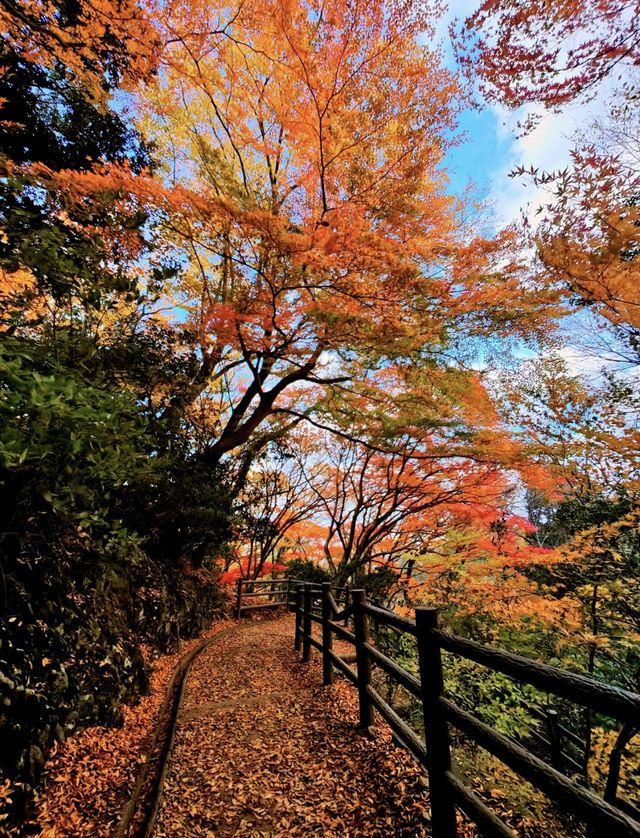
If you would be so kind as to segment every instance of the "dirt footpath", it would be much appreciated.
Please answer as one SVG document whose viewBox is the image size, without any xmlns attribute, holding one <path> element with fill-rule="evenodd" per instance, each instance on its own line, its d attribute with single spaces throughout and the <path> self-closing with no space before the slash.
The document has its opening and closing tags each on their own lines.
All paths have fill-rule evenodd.
<svg viewBox="0 0 640 838">
<path fill-rule="evenodd" d="M 340 679 L 332 687 L 322 687 L 319 656 L 312 652 L 312 663 L 302 665 L 293 649 L 293 618 L 290 614 L 282 619 L 241 623 L 237 630 L 217 641 L 196 660 L 189 674 L 153 838 L 186 838 L 190 836 L 292 838 L 296 836 L 419 838 L 430 835 L 428 798 L 417 766 L 405 752 L 391 745 L 389 728 L 377 727 L 373 740 L 357 731 L 357 691 Z"/>
</svg>

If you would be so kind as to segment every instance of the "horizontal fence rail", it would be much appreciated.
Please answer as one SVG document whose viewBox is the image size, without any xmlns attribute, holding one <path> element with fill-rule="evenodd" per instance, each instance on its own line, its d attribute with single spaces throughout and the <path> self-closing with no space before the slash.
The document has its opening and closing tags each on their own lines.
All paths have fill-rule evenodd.
<svg viewBox="0 0 640 838">
<path fill-rule="evenodd" d="M 236 594 L 235 615 L 238 619 L 244 614 L 258 609 L 284 607 L 291 609 L 295 607 L 295 593 L 296 587 L 306 584 L 302 580 L 290 578 L 282 579 L 239 579 L 236 584 Z M 347 606 L 350 594 L 350 589 L 346 587 L 335 588 L 338 600 Z M 321 583 L 306 583 L 311 585 L 312 593 L 319 605 L 322 590 Z M 314 613 L 319 616 L 318 608 L 313 608 Z"/>
<path fill-rule="evenodd" d="M 474 641 L 459 637 L 437 630 L 435 634 L 441 648 L 533 686 L 622 721 L 640 722 L 640 695 L 596 681 L 591 678 L 564 670 L 547 664 L 543 664 L 515 654 L 485 646 Z"/>
<path fill-rule="evenodd" d="M 444 693 L 443 650 L 627 724 L 640 725 L 640 695 L 601 682 L 442 631 L 434 608 L 417 608 L 412 621 L 367 600 L 364 590 L 342 590 L 336 598 L 330 584 L 301 583 L 293 580 L 290 591 L 295 614 L 294 648 L 302 653 L 302 661 L 309 661 L 312 647 L 322 654 L 323 684 L 332 684 L 337 670 L 358 688 L 360 727 L 366 729 L 372 725 L 374 709 L 380 714 L 402 745 L 425 767 L 429 780 L 433 838 L 457 838 L 456 809 L 462 810 L 483 835 L 514 838 L 514 831 L 452 771 L 450 735 L 454 728 L 495 756 L 548 797 L 557 806 L 588 824 L 590 838 L 640 838 L 640 821 L 633 806 L 622 800 L 605 800 L 561 772 L 562 767 L 581 767 L 559 750 L 559 736 L 563 730 L 576 740 L 576 735 L 560 726 L 555 711 L 548 711 L 546 718 L 549 739 L 538 736 L 549 747 L 552 765 L 547 763 L 520 743 L 504 735 L 460 707 Z M 417 733 L 375 689 L 371 677 L 374 664 L 421 702 L 424 715 L 424 738 Z M 370 642 L 369 621 L 417 638 L 419 677 L 399 665 Z M 349 658 L 334 653 L 333 636 L 354 645 L 355 654 Z M 321 626 L 321 640 L 313 636 L 313 623 Z M 356 669 L 348 664 L 355 660 Z"/>
</svg>

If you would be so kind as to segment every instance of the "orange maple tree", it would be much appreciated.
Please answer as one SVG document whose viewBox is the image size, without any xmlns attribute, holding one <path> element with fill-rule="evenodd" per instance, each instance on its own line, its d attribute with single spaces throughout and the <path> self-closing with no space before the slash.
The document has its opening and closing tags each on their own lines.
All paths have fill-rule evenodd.
<svg viewBox="0 0 640 838">
<path fill-rule="evenodd" d="M 16 50 L 22 60 L 52 68 L 62 66 L 94 99 L 104 101 L 107 94 L 105 78 L 112 84 L 123 84 L 130 87 L 144 78 L 149 78 L 156 68 L 161 48 L 160 33 L 156 30 L 152 8 L 138 0 L 96 0 L 74 4 L 67 4 L 53 0 L 5 0 L 0 7 L 0 25 L 7 45 Z"/>
<path fill-rule="evenodd" d="M 172 292 L 198 338 L 201 363 L 176 410 L 204 397 L 211 406 L 212 443 L 203 457 L 210 463 L 269 432 L 267 421 L 278 415 L 283 429 L 303 416 L 359 439 L 372 433 L 389 448 L 400 444 L 402 429 L 451 425 L 448 436 L 484 423 L 477 401 L 483 384 L 463 367 L 474 341 L 520 338 L 543 328 L 540 289 L 522 282 L 522 266 L 513 255 L 512 233 L 491 242 L 472 237 L 459 218 L 455 200 L 446 193 L 442 163 L 455 119 L 457 84 L 434 51 L 417 43 L 417 36 L 433 26 L 429 5 L 333 2 L 301 6 L 281 0 L 207 5 L 186 1 L 167 4 L 157 13 L 163 39 L 162 72 L 140 92 L 141 123 L 165 160 L 161 176 L 136 176 L 124 167 L 100 167 L 89 173 L 38 173 L 71 200 L 91 204 L 103 190 L 117 191 L 126 206 L 144 206 L 151 214 L 184 271 Z M 392 367 L 391 385 L 383 373 Z"/>
<path fill-rule="evenodd" d="M 324 437 L 317 446 L 322 452 L 320 457 L 307 456 L 301 463 L 316 501 L 313 518 L 324 534 L 317 559 L 325 564 L 339 584 L 344 584 L 355 574 L 389 568 L 401 574 L 410 570 L 422 554 L 427 553 L 446 529 L 455 525 L 456 511 L 464 511 L 459 517 L 491 520 L 498 517 L 511 487 L 496 463 L 472 462 L 464 458 L 420 457 L 418 443 L 407 440 L 402 453 L 385 453 L 365 448 L 358 443 Z"/>
<path fill-rule="evenodd" d="M 303 420 L 340 437 L 372 468 L 391 477 L 389 505 L 402 477 L 405 506 L 417 515 L 434 505 L 433 497 L 461 498 L 501 469 L 526 469 L 521 449 L 507 438 L 482 379 L 469 365 L 481 340 L 487 353 L 499 342 L 534 337 L 549 326 L 548 305 L 555 293 L 531 281 L 518 257 L 512 231 L 491 241 L 472 235 L 447 189 L 442 165 L 455 126 L 458 83 L 420 36 L 432 31 L 437 9 L 427 4 L 329 2 L 303 5 L 282 0 L 228 4 L 183 0 L 162 5 L 154 17 L 160 72 L 138 90 L 139 125 L 155 145 L 162 164 L 157 172 L 138 174 L 125 165 L 96 165 L 89 171 L 53 171 L 39 164 L 19 170 L 56 194 L 62 206 L 90 213 L 107 193 L 124 212 L 146 211 L 161 235 L 163 255 L 172 254 L 182 271 L 165 295 L 195 336 L 199 365 L 182 391 L 161 407 L 164 416 L 188 417 L 196 408 L 210 440 L 197 455 L 212 466 L 230 452 L 242 453 L 241 478 L 247 476 L 253 454 Z M 406 524 L 394 549 L 384 535 L 386 553 L 406 549 L 419 530 Z M 121 251 L 136 253 L 124 230 L 118 242 Z M 342 556 L 345 574 L 352 559 Z"/>
<path fill-rule="evenodd" d="M 301 495 L 306 512 L 296 517 L 297 497 L 292 497 L 291 525 L 285 538 L 289 555 L 318 563 L 340 584 L 363 584 L 363 578 L 382 595 L 416 602 L 427 595 L 467 613 L 497 609 L 504 615 L 509 604 L 511 616 L 534 613 L 541 608 L 541 598 L 523 572 L 533 564 L 545 564 L 554 560 L 552 551 L 528 543 L 528 536 L 536 528 L 510 511 L 519 485 L 514 473 L 505 468 L 506 463 L 521 470 L 526 480 L 542 488 L 554 485 L 551 474 L 534 474 L 535 470 L 514 445 L 500 452 L 497 447 L 483 458 L 478 447 L 468 450 L 466 457 L 458 446 L 425 448 L 420 440 L 404 438 L 402 452 L 388 452 L 328 433 L 310 433 L 301 426 L 289 442 L 298 469 L 305 477 L 309 491 Z"/>
</svg>

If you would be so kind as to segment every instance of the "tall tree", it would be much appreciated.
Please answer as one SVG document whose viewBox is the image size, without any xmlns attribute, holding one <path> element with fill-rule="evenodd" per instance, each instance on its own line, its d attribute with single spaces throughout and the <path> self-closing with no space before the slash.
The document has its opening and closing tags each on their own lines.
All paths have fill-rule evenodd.
<svg viewBox="0 0 640 838">
<path fill-rule="evenodd" d="M 341 585 L 365 574 L 388 570 L 424 583 L 423 557 L 433 567 L 433 558 L 443 546 L 448 531 L 465 531 L 468 539 L 459 539 L 456 560 L 461 562 L 481 556 L 485 559 L 500 552 L 506 556 L 510 535 L 505 527 L 502 539 L 498 535 L 515 486 L 499 462 L 478 458 L 437 456 L 423 457 L 420 443 L 407 438 L 403 442 L 402 453 L 387 453 L 324 433 L 301 441 L 298 433 L 297 459 L 316 503 L 309 516 L 316 533 L 307 547 L 315 546 L 314 557 Z M 442 553 L 442 565 L 447 565 L 446 548 Z"/>
<path fill-rule="evenodd" d="M 175 290 L 199 339 L 202 362 L 187 393 L 170 407 L 180 413 L 187 402 L 206 394 L 217 436 L 203 456 L 211 464 L 255 438 L 270 417 L 308 417 L 358 438 L 375 429 L 381 441 L 403 427 L 441 428 L 443 440 L 484 421 L 474 401 L 483 385 L 463 368 L 478 337 L 497 340 L 529 335 L 542 305 L 535 288 L 521 283 L 520 265 L 511 258 L 512 236 L 494 242 L 466 241 L 441 170 L 456 106 L 456 83 L 435 52 L 417 44 L 417 35 L 434 25 L 429 5 L 330 2 L 302 6 L 274 0 L 231 5 L 171 3 L 160 13 L 168 46 L 163 55 L 164 68 L 153 87 L 144 89 L 145 126 L 165 160 L 162 182 L 113 168 L 78 177 L 63 174 L 53 179 L 70 200 L 92 201 L 100 189 L 119 189 L 133 204 L 150 208 L 188 272 Z"/>
</svg>

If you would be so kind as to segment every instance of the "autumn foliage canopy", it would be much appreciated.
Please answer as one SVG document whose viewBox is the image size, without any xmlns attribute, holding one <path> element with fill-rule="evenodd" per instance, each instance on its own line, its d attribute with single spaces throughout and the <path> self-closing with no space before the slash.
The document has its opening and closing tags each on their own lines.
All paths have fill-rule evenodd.
<svg viewBox="0 0 640 838">
<path fill-rule="evenodd" d="M 635 379 L 606 371 L 595 384 L 569 373 L 561 356 L 564 315 L 590 315 L 633 368 L 640 360 L 637 89 L 625 81 L 616 107 L 617 147 L 580 141 L 563 171 L 517 170 L 546 193 L 535 221 L 495 232 L 479 201 L 455 195 L 446 175 L 472 84 L 489 100 L 511 109 L 533 108 L 524 130 L 571 102 L 583 101 L 640 63 L 638 3 L 608 0 L 587 4 L 488 0 L 452 29 L 460 74 L 435 42 L 443 10 L 438 0 L 92 0 L 3 0 L 0 10 L 0 411 L 0 497 L 8 523 L 0 534 L 0 561 L 11 622 L 0 621 L 0 696 L 18 721 L 0 768 L 35 786 L 47 744 L 63 729 L 118 720 L 119 707 L 145 689 L 144 640 L 164 647 L 196 633 L 223 607 L 220 583 L 298 570 L 373 590 L 398 609 L 436 603 L 453 628 L 629 686 L 637 676 L 640 599 L 638 580 L 638 401 Z"/>
</svg>

